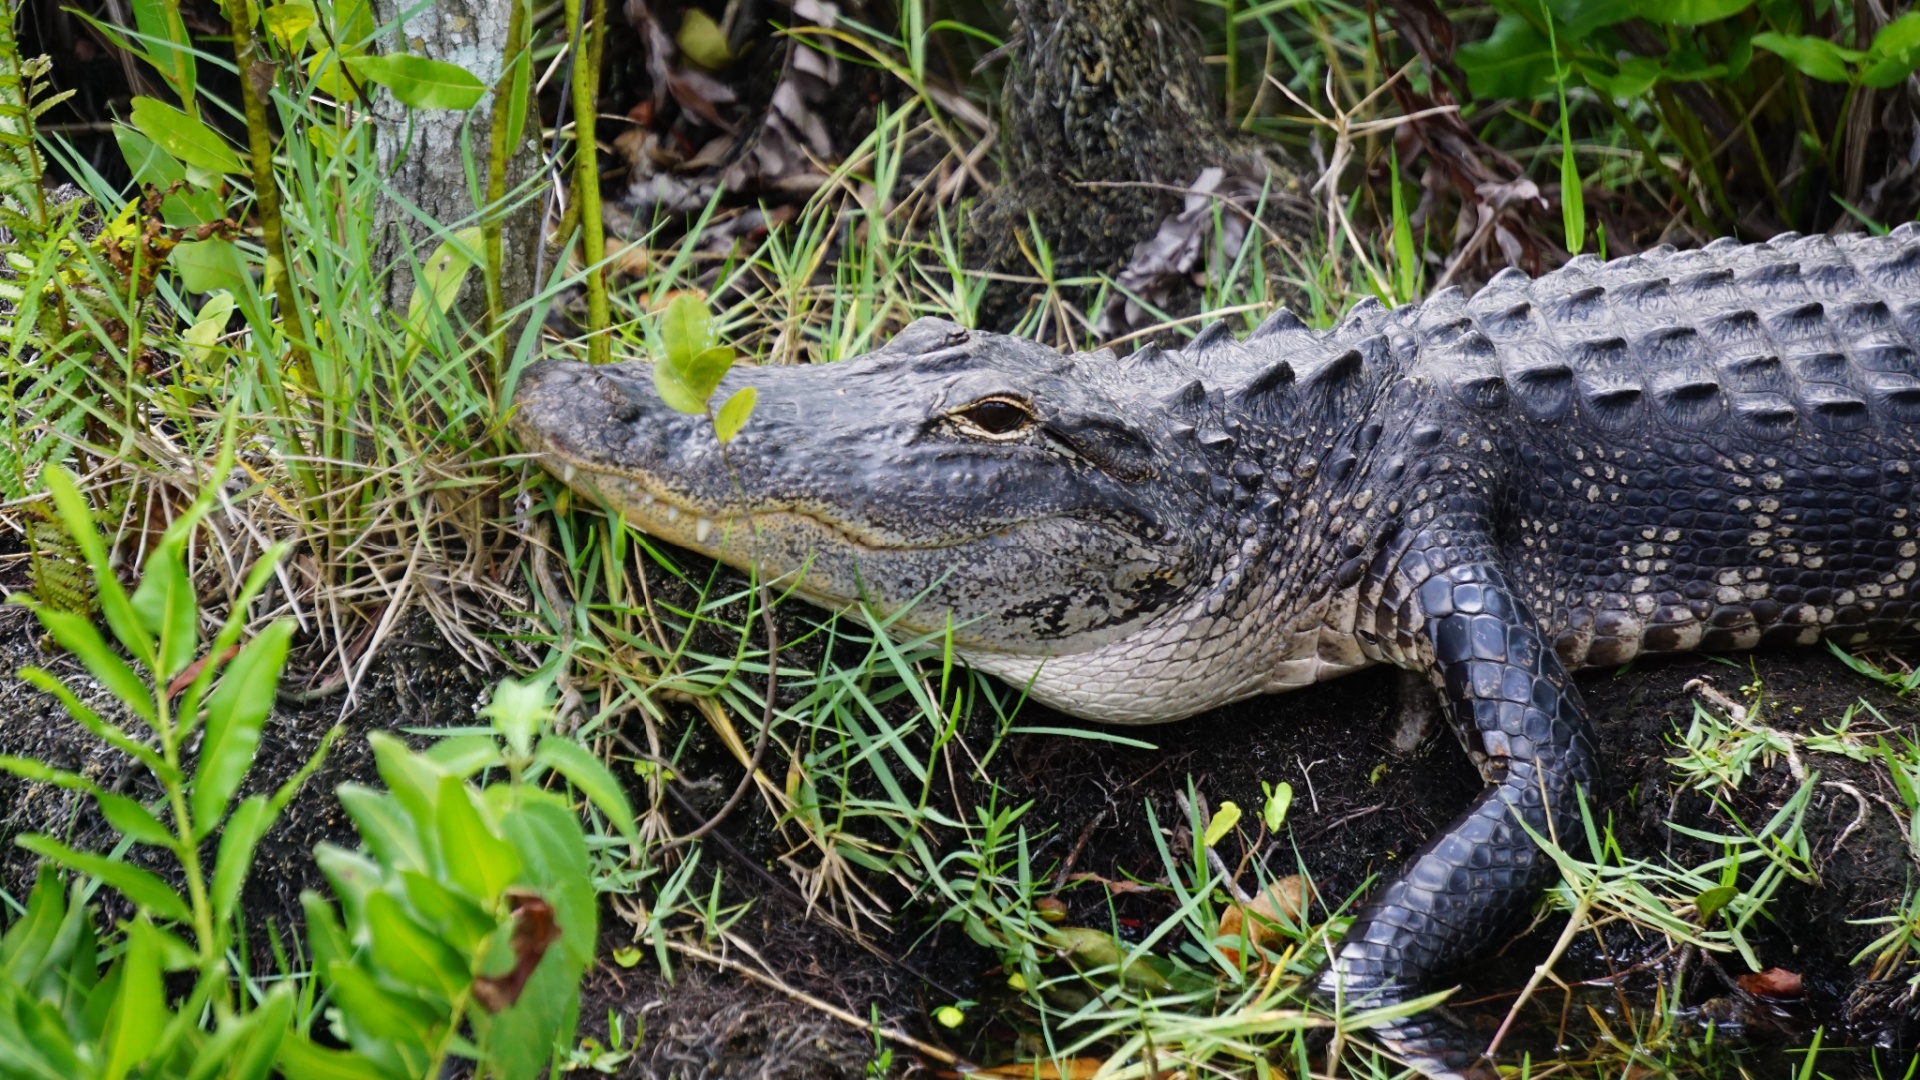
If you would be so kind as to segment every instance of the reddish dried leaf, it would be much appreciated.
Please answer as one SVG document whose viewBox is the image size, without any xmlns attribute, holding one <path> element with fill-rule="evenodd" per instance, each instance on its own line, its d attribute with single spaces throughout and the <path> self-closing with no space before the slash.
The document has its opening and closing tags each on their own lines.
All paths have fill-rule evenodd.
<svg viewBox="0 0 1920 1080">
<path fill-rule="evenodd" d="M 514 927 L 509 941 L 515 957 L 514 967 L 504 975 L 479 977 L 474 980 L 473 996 L 489 1012 L 498 1013 L 512 1007 L 517 1001 L 531 975 L 548 950 L 561 939 L 562 930 L 555 921 L 553 907 L 537 894 L 521 889 L 509 889 L 506 895 L 513 904 Z"/>
<path fill-rule="evenodd" d="M 1803 992 L 1802 977 L 1799 973 L 1776 967 L 1772 967 L 1757 973 L 1742 975 L 1735 980 L 1741 989 L 1757 996 L 1773 998 L 1799 998 Z"/>
</svg>

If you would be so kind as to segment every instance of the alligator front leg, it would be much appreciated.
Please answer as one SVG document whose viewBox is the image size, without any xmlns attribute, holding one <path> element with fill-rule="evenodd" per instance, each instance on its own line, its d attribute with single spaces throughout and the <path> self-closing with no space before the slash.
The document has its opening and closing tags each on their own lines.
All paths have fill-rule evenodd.
<svg viewBox="0 0 1920 1080">
<path fill-rule="evenodd" d="M 1399 555 L 1389 592 L 1401 595 L 1390 622 L 1410 648 L 1408 661 L 1424 661 L 1433 680 L 1442 684 L 1457 723 L 1477 734 L 1491 784 L 1465 814 L 1421 849 L 1363 910 L 1320 976 L 1319 991 L 1351 1010 L 1386 1006 L 1435 990 L 1455 967 L 1500 942 L 1555 870 L 1522 826 L 1565 840 L 1580 833 L 1577 791 L 1588 791 L 1597 773 L 1581 698 L 1540 629 L 1506 582 L 1477 530 L 1450 529 L 1443 520 L 1419 532 Z M 1428 1011 L 1375 1029 L 1380 1042 L 1429 1077 L 1493 1076 L 1479 1046 L 1445 1016 Z"/>
</svg>

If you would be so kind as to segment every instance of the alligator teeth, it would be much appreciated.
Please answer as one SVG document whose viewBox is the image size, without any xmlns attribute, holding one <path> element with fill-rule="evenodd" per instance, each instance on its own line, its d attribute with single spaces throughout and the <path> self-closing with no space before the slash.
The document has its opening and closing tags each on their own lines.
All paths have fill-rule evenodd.
<svg viewBox="0 0 1920 1080">
<path fill-rule="evenodd" d="M 668 503 L 665 507 L 665 515 L 668 521 L 676 521 L 681 514 L 676 507 Z"/>
<path fill-rule="evenodd" d="M 705 543 L 709 538 L 713 530 L 714 523 L 709 519 L 701 517 L 697 519 L 695 530 L 696 543 Z"/>
<path fill-rule="evenodd" d="M 570 484 L 573 480 L 576 472 L 575 467 L 568 463 L 562 463 L 561 472 L 562 481 Z"/>
<path fill-rule="evenodd" d="M 640 497 L 639 505 L 643 507 L 651 507 L 655 501 L 655 497 L 649 492 L 643 492 Z"/>
</svg>

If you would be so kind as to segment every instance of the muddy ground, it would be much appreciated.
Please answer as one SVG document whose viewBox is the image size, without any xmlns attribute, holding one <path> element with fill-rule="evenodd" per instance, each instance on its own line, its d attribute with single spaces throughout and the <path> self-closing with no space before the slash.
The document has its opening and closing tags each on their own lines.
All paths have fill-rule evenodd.
<svg viewBox="0 0 1920 1080">
<path fill-rule="evenodd" d="M 1296 854 L 1330 899 L 1348 896 L 1372 873 L 1388 872 L 1474 797 L 1478 777 L 1452 735 L 1442 731 L 1408 757 L 1386 748 L 1399 696 L 1394 672 L 1372 671 L 1291 695 L 1254 700 L 1178 724 L 1122 732 L 1156 744 L 1154 751 L 1050 735 L 1013 735 L 993 770 L 1014 797 L 1034 800 L 1027 822 L 1055 825 L 1033 851 L 1036 867 L 1115 880 L 1163 877 L 1143 806 L 1150 800 L 1162 823 L 1182 818 L 1174 794 L 1192 787 L 1214 806 L 1230 799 L 1253 811 L 1261 805 L 1261 781 L 1294 785 L 1289 843 L 1264 852 L 1275 874 L 1291 872 Z M 1866 808 L 1840 787 L 1820 786 L 1806 819 L 1820 885 L 1788 884 L 1769 908 L 1774 921 L 1756 934 L 1762 963 L 1801 973 L 1806 993 L 1794 1002 L 1759 1002 L 1730 981 L 1740 971 L 1696 963 L 1683 1017 L 1703 1025 L 1710 1016 L 1753 1063 L 1792 1064 L 1780 1054 L 1822 1028 L 1825 1045 L 1851 1047 L 1821 1059 L 1832 1075 L 1874 1075 L 1902 1075 L 1909 1050 L 1920 1043 L 1920 1006 L 1899 999 L 1898 987 L 1867 984 L 1847 962 L 1877 931 L 1851 922 L 1890 913 L 1914 871 L 1894 816 L 1876 801 Z M 709 860 L 725 868 L 730 897 L 755 901 L 736 931 L 753 942 L 786 986 L 976 1058 L 1005 1053 L 1010 1028 L 988 1008 L 951 1033 L 927 1023 L 930 1010 L 959 998 L 991 997 L 998 961 L 949 928 L 926 934 L 925 912 L 909 912 L 894 937 L 865 948 L 814 920 L 780 869 L 767 870 L 773 851 L 765 811 L 751 808 L 729 821 Z M 628 969 L 607 962 L 590 976 L 583 1017 L 587 1030 L 604 1035 L 609 1013 L 644 1019 L 645 1038 L 618 1071 L 636 1077 L 860 1077 L 877 1058 L 872 1035 L 800 1003 L 789 995 L 677 956 L 671 981 L 648 958 Z M 375 663 L 327 766 L 266 842 L 245 898 L 255 924 L 290 921 L 301 889 L 324 886 L 307 853 L 320 840 L 354 842 L 331 791 L 338 782 L 374 779 L 366 731 L 468 724 L 491 681 L 446 650 L 427 620 L 417 617 Z M 1669 734 L 1694 708 L 1684 684 L 1704 675 L 1734 697 L 1753 673 L 1706 657 L 1685 657 L 1581 676 L 1608 776 L 1600 804 L 1630 857 L 1668 852 L 1700 858 L 1664 821 L 1723 829 L 1727 822 L 1706 797 L 1672 792 Z M 1905 730 L 1920 728 L 1920 705 L 1894 697 L 1817 649 L 1751 657 L 1779 727 L 1822 724 L 1864 697 Z M 0 753 L 28 753 L 126 791 L 144 790 L 134 769 L 92 742 L 48 697 L 0 676 Z M 106 847 L 109 835 L 66 794 L 0 776 L 0 836 L 45 829 L 83 847 Z M 1467 1020 L 1491 1030 L 1561 928 L 1551 919 L 1466 976 Z M 297 768 L 344 706 L 334 698 L 276 709 L 250 789 L 266 789 Z M 85 685 L 73 661 L 41 651 L 37 625 L 21 608 L 0 607 L 0 672 L 35 663 Z M 1546 994 L 1511 1048 L 1548 1050 L 1564 1004 L 1577 1020 L 1589 1004 L 1612 1020 L 1646 1003 L 1607 992 L 1569 1000 Z M 1559 969 L 1570 978 L 1593 978 L 1642 958 L 1634 940 L 1609 938 L 1606 949 L 1583 942 Z M 1783 760 L 1748 781 L 1733 808 L 1754 823 L 1795 789 Z M 1089 878 L 1060 890 L 1074 923 L 1108 925 L 1109 894 Z M 1898 798 L 1863 765 L 1810 755 L 1807 765 L 1866 794 Z M 1153 927 L 1169 913 L 1165 896 L 1122 893 L 1111 898 L 1123 926 Z M 11 844 L 0 849 L 0 887 L 21 897 L 33 868 Z M 608 912 L 608 946 L 627 943 L 629 926 Z M 919 1068 L 910 1050 L 892 1047 L 891 1072 Z M 1031 707 L 1024 723 L 1077 725 Z M 708 753 L 717 775 L 729 767 Z"/>
</svg>

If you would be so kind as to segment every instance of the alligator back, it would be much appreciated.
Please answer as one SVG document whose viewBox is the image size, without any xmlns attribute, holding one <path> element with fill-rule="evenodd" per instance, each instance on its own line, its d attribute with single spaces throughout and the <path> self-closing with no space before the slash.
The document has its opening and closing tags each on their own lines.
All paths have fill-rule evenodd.
<svg viewBox="0 0 1920 1080">
<path fill-rule="evenodd" d="M 1385 314 L 1379 327 L 1407 360 L 1393 381 L 1421 393 L 1381 395 L 1373 408 L 1428 398 L 1400 448 L 1424 464 L 1487 441 L 1507 480 L 1494 486 L 1493 527 L 1511 578 L 1569 667 L 1617 664 L 1639 653 L 1889 638 L 1920 629 L 1916 589 L 1916 465 L 1920 456 L 1920 235 L 1909 226 L 1889 236 L 1785 237 L 1750 247 L 1724 241 L 1693 251 L 1660 250 L 1607 263 L 1585 257 L 1538 281 L 1510 271 L 1470 299 L 1447 292 L 1418 308 Z"/>
</svg>

